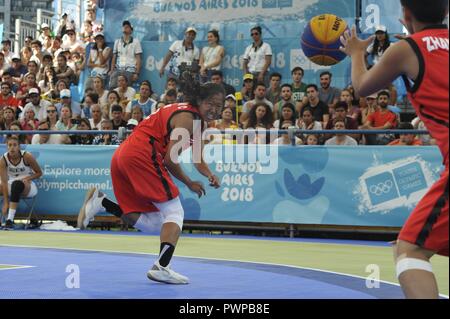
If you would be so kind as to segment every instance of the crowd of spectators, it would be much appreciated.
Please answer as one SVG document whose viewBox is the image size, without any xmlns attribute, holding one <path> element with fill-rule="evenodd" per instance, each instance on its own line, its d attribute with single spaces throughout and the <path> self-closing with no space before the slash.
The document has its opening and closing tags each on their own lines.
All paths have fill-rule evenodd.
<svg viewBox="0 0 450 319">
<path fill-rule="evenodd" d="M 399 128 L 408 129 L 412 128 L 426 129 L 420 120 L 416 119 L 411 123 L 401 123 L 396 101 L 395 87 L 391 85 L 378 93 L 367 97 L 357 97 L 351 85 L 340 89 L 333 86 L 333 74 L 327 71 L 320 73 L 315 83 L 304 83 L 305 70 L 300 66 L 293 68 L 288 83 L 279 72 L 271 72 L 272 52 L 271 45 L 263 41 L 261 27 L 254 27 L 250 31 L 253 41 L 243 53 L 242 87 L 234 87 L 224 82 L 221 66 L 225 53 L 218 31 L 212 30 L 207 33 L 208 44 L 200 49 L 195 42 L 197 31 L 193 26 L 186 29 L 184 39 L 174 42 L 170 47 L 159 70 L 161 80 L 166 83 L 164 92 L 154 92 L 150 81 L 139 82 L 144 58 L 140 41 L 133 36 L 133 25 L 128 21 L 122 21 L 123 36 L 115 40 L 111 48 L 106 42 L 102 24 L 96 20 L 95 6 L 88 7 L 87 17 L 79 31 L 67 13 L 62 16 L 56 30 L 52 31 L 47 23 L 40 26 L 41 34 L 36 40 L 28 37 L 19 53 L 11 53 L 11 40 L 3 39 L 0 54 L 0 130 L 106 130 L 124 127 L 131 128 L 162 106 L 184 100 L 178 84 L 179 68 L 183 63 L 198 62 L 200 79 L 203 83 L 209 81 L 223 85 L 226 97 L 221 119 L 208 123 L 208 127 L 222 130 L 231 129 L 260 129 L 271 130 L 295 128 L 305 130 L 383 130 Z M 305 145 L 389 145 L 434 145 L 434 140 L 429 136 L 395 136 L 388 134 L 308 134 L 302 132 L 295 135 L 295 143 Z M 38 134 L 21 138 L 21 142 L 35 144 L 84 144 L 104 145 L 120 143 L 116 135 L 55 135 Z M 367 52 L 367 64 L 375 64 L 390 44 L 386 28 L 380 25 L 376 30 L 376 39 Z M 278 134 L 275 139 L 259 138 L 245 143 L 260 143 L 291 144 L 291 138 L 286 134 Z M 81 103 L 73 99 L 71 87 L 83 84 L 85 91 Z M 212 143 L 227 143 L 227 135 L 213 135 Z M 87 72 L 86 80 L 81 84 L 81 72 Z"/>
</svg>

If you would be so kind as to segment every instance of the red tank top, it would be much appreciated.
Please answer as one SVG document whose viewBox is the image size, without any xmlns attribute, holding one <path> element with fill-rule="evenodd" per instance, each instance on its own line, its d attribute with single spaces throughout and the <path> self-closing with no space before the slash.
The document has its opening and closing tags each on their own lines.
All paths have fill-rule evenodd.
<svg viewBox="0 0 450 319">
<path fill-rule="evenodd" d="M 417 114 L 424 123 L 433 138 L 435 138 L 443 156 L 445 166 L 449 164 L 448 158 L 449 146 L 449 48 L 449 31 L 445 25 L 430 26 L 406 39 L 419 59 L 419 73 L 418 77 L 412 86 L 408 79 L 404 76 L 405 83 L 408 90 L 408 97 L 416 111 Z"/>
<path fill-rule="evenodd" d="M 127 146 L 128 152 L 134 153 L 145 152 L 147 151 L 146 145 L 152 144 L 163 157 L 167 151 L 167 147 L 169 143 L 171 131 L 170 122 L 173 116 L 181 112 L 189 112 L 193 114 L 195 119 L 201 119 L 198 109 L 186 103 L 177 103 L 175 104 L 167 105 L 159 109 L 154 113 L 150 115 L 146 118 L 134 129 L 132 134 L 121 145 Z"/>
</svg>

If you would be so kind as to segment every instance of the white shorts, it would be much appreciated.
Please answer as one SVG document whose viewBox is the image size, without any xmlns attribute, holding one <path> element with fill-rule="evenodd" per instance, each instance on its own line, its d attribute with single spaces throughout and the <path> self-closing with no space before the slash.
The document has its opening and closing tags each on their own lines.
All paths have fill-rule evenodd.
<svg viewBox="0 0 450 319">
<path fill-rule="evenodd" d="M 31 185 L 29 193 L 27 195 L 23 194 L 22 195 L 21 197 L 25 197 L 30 198 L 36 196 L 38 191 L 36 184 L 32 181 L 31 180 Z M 8 180 L 8 194 L 10 197 L 11 193 L 11 184 L 15 181 L 13 180 Z"/>
</svg>

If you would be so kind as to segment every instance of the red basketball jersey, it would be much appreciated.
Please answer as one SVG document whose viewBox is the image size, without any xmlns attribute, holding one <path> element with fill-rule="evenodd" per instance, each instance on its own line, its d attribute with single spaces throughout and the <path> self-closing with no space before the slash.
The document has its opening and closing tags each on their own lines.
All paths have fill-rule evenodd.
<svg viewBox="0 0 450 319">
<path fill-rule="evenodd" d="M 128 147 L 128 151 L 139 153 L 145 146 L 149 145 L 150 137 L 154 139 L 157 150 L 161 155 L 165 156 L 170 139 L 171 130 L 170 126 L 170 122 L 173 116 L 181 112 L 189 112 L 193 114 L 195 119 L 201 119 L 198 109 L 186 103 L 177 103 L 175 104 L 167 105 L 159 109 L 154 113 L 150 115 L 146 118 L 134 129 L 132 134 L 127 138 L 123 144 L 127 144 L 128 146 L 132 146 L 132 150 Z M 144 146 L 141 148 L 138 146 L 140 145 Z"/>
<path fill-rule="evenodd" d="M 408 93 L 408 97 L 415 109 L 417 114 L 424 123 L 433 138 L 435 138 L 443 156 L 445 165 L 448 166 L 449 138 L 449 40 L 449 31 L 445 25 L 430 26 L 406 39 L 419 59 L 419 74 L 413 86 L 404 77 Z"/>
</svg>

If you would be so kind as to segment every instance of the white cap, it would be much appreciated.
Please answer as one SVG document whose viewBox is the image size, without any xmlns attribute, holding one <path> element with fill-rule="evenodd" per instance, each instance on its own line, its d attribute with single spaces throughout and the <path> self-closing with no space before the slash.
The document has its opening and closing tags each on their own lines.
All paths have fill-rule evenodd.
<svg viewBox="0 0 450 319">
<path fill-rule="evenodd" d="M 127 127 L 128 125 L 132 125 L 136 126 L 140 123 L 135 119 L 129 119 L 127 123 Z"/>
<path fill-rule="evenodd" d="M 98 36 L 100 36 L 105 37 L 103 32 L 97 32 L 95 33 L 94 34 L 94 39 Z"/>
<path fill-rule="evenodd" d="M 230 94 L 228 95 L 227 95 L 225 99 L 226 99 L 226 100 L 230 98 L 234 100 L 235 102 L 236 100 L 236 98 L 234 94 Z"/>
<path fill-rule="evenodd" d="M 49 25 L 46 23 L 42 23 L 41 25 L 41 29 L 49 28 Z"/>
<path fill-rule="evenodd" d="M 17 59 L 20 60 L 21 60 L 21 58 L 19 54 L 15 53 L 14 53 L 11 59 L 12 61 Z"/>
<path fill-rule="evenodd" d="M 69 98 L 71 97 L 71 93 L 69 89 L 63 89 L 62 91 L 61 89 L 60 96 L 62 98 Z"/>
<path fill-rule="evenodd" d="M 34 94 L 38 94 L 39 96 L 39 90 L 36 88 L 32 88 L 30 89 L 29 89 L 28 93 L 29 95 Z"/>
<path fill-rule="evenodd" d="M 379 31 L 383 32 L 387 32 L 387 30 L 386 26 L 382 25 L 377 25 L 375 29 L 375 32 L 379 32 Z"/>
<path fill-rule="evenodd" d="M 185 32 L 185 33 L 193 31 L 191 32 L 193 32 L 197 34 L 197 30 L 193 27 L 188 27 Z"/>
</svg>

